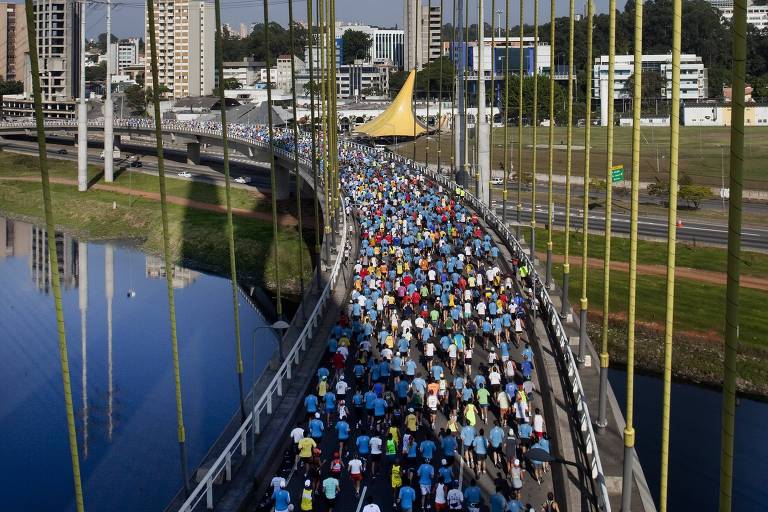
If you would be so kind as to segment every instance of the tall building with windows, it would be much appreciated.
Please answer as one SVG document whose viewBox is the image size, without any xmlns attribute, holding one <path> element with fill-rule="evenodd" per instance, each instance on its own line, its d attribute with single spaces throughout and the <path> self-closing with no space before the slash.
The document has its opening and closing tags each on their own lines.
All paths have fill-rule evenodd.
<svg viewBox="0 0 768 512">
<path fill-rule="evenodd" d="M 139 47 L 139 38 L 130 38 L 121 40 L 116 45 L 117 63 L 117 67 L 120 72 L 124 71 L 126 67 L 135 65 L 135 64 L 139 63 L 139 56 L 140 52 Z"/>
<path fill-rule="evenodd" d="M 12 81 L 24 81 L 26 73 L 26 55 L 28 51 L 26 12 L 23 4 L 0 3 L 0 79 Z"/>
<path fill-rule="evenodd" d="M 79 94 L 80 78 L 79 65 L 80 61 L 81 45 L 80 18 L 82 5 L 78 0 L 34 0 L 35 18 L 42 94 L 44 101 L 76 98 Z M 26 71 L 24 76 L 25 93 L 31 94 L 31 77 L 26 77 Z M 16 23 L 18 28 L 19 21 L 17 17 Z"/>
<path fill-rule="evenodd" d="M 213 4 L 198 0 L 154 0 L 156 18 L 155 22 L 158 59 L 158 80 L 168 88 L 170 97 L 177 98 L 212 94 L 214 86 L 214 56 L 215 14 Z M 151 59 L 145 58 L 145 82 L 147 86 L 152 86 Z M 149 51 L 149 35 L 147 31 L 145 38 L 147 51 Z"/>
<path fill-rule="evenodd" d="M 415 67 L 420 69 L 426 64 L 435 60 L 441 56 L 440 31 L 441 11 L 439 5 L 426 5 L 420 0 L 404 0 L 403 24 L 404 28 L 404 62 L 404 67 L 407 71 Z"/>
</svg>

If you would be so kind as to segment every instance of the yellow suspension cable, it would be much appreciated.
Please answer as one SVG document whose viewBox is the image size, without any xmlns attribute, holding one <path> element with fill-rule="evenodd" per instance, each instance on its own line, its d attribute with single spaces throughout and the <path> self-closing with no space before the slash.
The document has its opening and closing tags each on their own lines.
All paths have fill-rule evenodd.
<svg viewBox="0 0 768 512">
<path fill-rule="evenodd" d="M 510 162 L 508 129 L 509 117 L 509 91 L 510 65 L 509 60 L 510 50 L 509 27 L 509 0 L 505 0 L 505 74 L 504 113 L 504 180 L 502 196 L 502 221 L 506 226 L 506 216 L 508 193 L 509 171 Z"/>
<path fill-rule="evenodd" d="M 610 303 L 610 272 L 612 229 L 612 178 L 614 131 L 614 82 L 615 48 L 616 0 L 609 0 L 609 58 L 607 82 L 608 105 L 607 114 L 607 132 L 605 182 L 606 186 L 604 235 L 605 239 L 603 274 L 603 303 L 601 337 L 599 401 L 597 425 L 603 429 L 607 424 L 607 399 L 609 356 L 608 347 Z M 599 74 L 598 79 L 603 80 Z"/>
<path fill-rule="evenodd" d="M 583 365 L 587 350 L 586 344 L 587 338 L 588 304 L 587 290 L 588 270 L 588 222 L 590 178 L 591 134 L 592 92 L 592 62 L 593 40 L 593 5 L 592 0 L 587 0 L 587 56 L 585 68 L 585 79 L 586 91 L 585 100 L 586 104 L 585 121 L 585 153 L 583 181 L 582 226 L 582 258 L 581 281 L 579 350 L 578 359 L 579 365 Z"/>
<path fill-rule="evenodd" d="M 427 131 L 425 139 L 425 164 L 428 168 L 430 162 L 429 153 L 429 142 L 430 138 L 429 129 L 429 113 L 430 91 L 430 79 L 431 69 L 425 70 L 426 78 L 426 115 L 425 124 L 427 128 Z M 431 0 L 428 0 L 428 12 L 431 11 Z M 427 66 L 431 65 L 427 62 Z M 414 127 L 415 129 L 415 122 Z"/>
<path fill-rule="evenodd" d="M 550 54 L 549 87 L 549 119 L 548 142 L 549 155 L 548 166 L 547 223 L 547 248 L 545 278 L 545 286 L 550 288 L 552 284 L 552 256 L 553 248 L 552 231 L 554 219 L 553 186 L 554 150 L 554 133 L 555 121 L 554 117 L 555 73 L 555 36 L 556 14 L 556 0 L 551 0 L 550 5 Z"/>
<path fill-rule="evenodd" d="M 630 233 L 629 289 L 628 294 L 627 372 L 626 425 L 624 432 L 624 460 L 622 490 L 622 510 L 631 510 L 633 473 L 632 469 L 635 434 L 633 423 L 634 415 L 634 357 L 636 302 L 637 254 L 637 239 L 639 200 L 641 109 L 642 57 L 642 28 L 643 0 L 635 0 L 634 59 L 633 119 L 632 134 L 632 179 Z"/>
<path fill-rule="evenodd" d="M 177 416 L 177 436 L 180 449 L 182 475 L 185 492 L 189 493 L 189 479 L 187 469 L 187 460 L 182 401 L 182 392 L 180 372 L 173 276 L 174 263 L 171 256 L 166 186 L 160 104 L 160 91 L 161 85 L 159 80 L 154 5 L 154 0 L 147 0 L 147 13 L 151 60 L 151 67 L 153 94 L 152 95 L 155 131 L 155 140 L 161 204 L 161 214 L 163 234 L 163 248 L 170 321 L 170 327 Z"/>
<path fill-rule="evenodd" d="M 440 53 L 439 76 L 439 91 L 438 95 L 439 99 L 438 111 L 437 132 L 438 147 L 437 152 L 437 166 L 438 172 L 441 172 L 441 148 L 442 116 L 443 70 L 443 62 L 444 58 L 443 51 L 443 15 L 444 1 L 440 0 L 440 19 L 439 23 L 440 27 Z"/>
<path fill-rule="evenodd" d="M 744 95 L 746 59 L 746 39 L 747 33 L 746 18 L 747 0 L 735 0 L 732 22 L 732 107 L 731 125 L 729 195 L 729 221 L 726 302 L 726 314 L 722 422 L 719 507 L 720 512 L 730 512 L 732 507 L 733 461 L 733 448 L 735 433 L 736 380 L 738 374 L 737 361 L 739 338 L 739 291 L 741 256 L 741 244 L 744 141 Z"/>
<path fill-rule="evenodd" d="M 495 53 L 496 41 L 495 37 L 496 31 L 495 20 L 496 8 L 495 0 L 492 0 L 491 5 L 491 63 L 490 67 L 491 77 L 491 95 L 490 110 L 489 147 L 489 181 L 488 185 L 489 208 L 492 203 L 492 188 L 491 184 L 493 180 L 493 153 L 494 139 L 493 141 L 494 115 L 493 110 L 496 102 L 495 85 Z"/>
<path fill-rule="evenodd" d="M 521 236 L 522 193 L 522 172 L 523 130 L 523 92 L 524 70 L 524 50 L 523 46 L 524 32 L 524 0 L 519 0 L 519 55 L 518 106 L 518 143 L 517 166 L 516 178 L 517 184 L 516 225 L 516 235 L 519 240 Z"/>
<path fill-rule="evenodd" d="M 271 198 L 273 233 L 274 278 L 276 289 L 276 312 L 278 319 L 282 319 L 282 286 L 279 267 L 280 267 L 279 239 L 277 209 L 277 197 L 276 168 L 274 154 L 274 132 L 272 106 L 272 96 L 270 66 L 269 10 L 269 0 L 264 0 L 263 4 L 264 26 L 264 35 L 266 70 L 267 86 L 267 107 L 268 119 L 270 166 Z M 278 340 L 279 344 L 283 340 Z"/>
<path fill-rule="evenodd" d="M 457 86 L 458 88 L 456 69 L 454 64 L 454 79 L 452 84 L 451 99 L 451 130 L 452 134 L 451 141 L 451 172 L 455 180 L 456 166 L 456 142 L 457 132 L 455 107 L 457 99 Z M 452 32 L 451 37 L 451 60 L 458 59 L 456 51 L 457 17 L 457 0 L 453 0 Z"/>
<path fill-rule="evenodd" d="M 294 152 L 295 182 L 296 186 L 295 193 L 296 197 L 298 246 L 299 272 L 300 295 L 303 299 L 304 293 L 304 274 L 305 270 L 304 266 L 303 249 L 303 226 L 302 203 L 301 193 L 302 181 L 299 170 L 299 140 L 297 111 L 296 102 L 297 104 L 295 61 L 295 39 L 293 15 L 293 0 L 289 0 L 288 6 L 289 20 L 290 54 L 291 52 L 291 79 L 292 101 Z M 311 4 L 311 0 L 307 1 Z"/>
<path fill-rule="evenodd" d="M 71 381 L 66 334 L 63 312 L 61 286 L 56 239 L 55 221 L 53 212 L 45 135 L 37 44 L 37 37 L 34 5 L 32 0 L 25 0 L 25 5 L 33 97 L 35 122 L 36 122 L 39 163 L 48 249 L 48 256 L 50 263 L 50 278 L 53 291 L 57 329 L 59 354 L 67 424 L 68 438 L 74 487 L 76 511 L 81 512 L 85 510 L 74 414 L 74 409 L 71 388 Z"/>
<path fill-rule="evenodd" d="M 572 163 L 573 105 L 573 78 L 574 32 L 575 12 L 574 0 L 569 0 L 569 40 L 568 63 L 568 78 L 567 129 L 566 182 L 565 215 L 564 252 L 562 295 L 561 300 L 561 317 L 566 317 L 569 313 L 569 277 L 570 269 L 569 260 L 570 236 L 571 179 Z"/>
<path fill-rule="evenodd" d="M 238 379 L 238 383 L 241 418 L 241 422 L 245 421 L 246 416 L 243 383 L 243 365 L 241 345 L 239 308 L 235 243 L 231 197 L 231 190 L 227 125 L 223 62 L 223 36 L 221 24 L 221 0 L 215 0 L 216 46 L 215 60 L 219 85 L 218 90 L 219 101 L 222 106 L 220 110 L 220 118 L 222 129 L 223 166 L 225 182 L 225 190 L 227 217 L 227 235 L 230 260 L 230 268 L 234 323 L 236 358 L 236 371 Z"/>
<path fill-rule="evenodd" d="M 531 186 L 531 222 L 530 255 L 531 262 L 535 263 L 536 227 L 536 205 L 537 201 L 536 194 L 537 154 L 538 104 L 538 0 L 534 0 L 534 8 L 533 19 L 534 30 L 533 53 L 533 101 L 532 124 L 532 154 L 531 175 L 532 179 Z M 536 269 L 530 269 L 533 274 Z"/>
<path fill-rule="evenodd" d="M 670 123 L 669 194 L 667 260 L 664 359 L 663 379 L 664 383 L 662 410 L 662 429 L 660 479 L 660 512 L 666 512 L 667 508 L 668 459 L 669 455 L 671 399 L 672 347 L 674 328 L 675 279 L 676 251 L 676 230 L 678 194 L 679 133 L 680 119 L 680 67 L 682 0 L 673 0 L 672 76 L 671 106 Z"/>
<path fill-rule="evenodd" d="M 310 125 L 311 147 L 311 163 L 314 191 L 317 196 L 319 189 L 318 180 L 317 157 L 317 141 L 315 119 L 315 102 L 316 88 L 314 72 L 313 33 L 313 0 L 307 0 L 307 15 L 308 31 L 307 40 L 309 51 L 309 83 L 311 84 L 310 95 Z M 316 196 L 313 200 L 315 227 L 315 251 L 317 283 L 318 290 L 320 285 L 320 269 L 319 260 L 321 252 L 320 215 L 319 199 Z"/>
</svg>

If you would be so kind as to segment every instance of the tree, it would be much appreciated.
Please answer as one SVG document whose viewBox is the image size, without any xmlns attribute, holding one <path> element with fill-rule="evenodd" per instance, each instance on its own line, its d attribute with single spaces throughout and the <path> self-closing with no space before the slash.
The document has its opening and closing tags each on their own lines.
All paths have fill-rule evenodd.
<svg viewBox="0 0 768 512">
<path fill-rule="evenodd" d="M 313 94 L 316 96 L 320 96 L 322 88 L 322 83 L 313 81 L 309 81 L 303 85 L 303 89 L 305 95 L 309 96 Z"/>
<path fill-rule="evenodd" d="M 106 61 L 104 61 L 96 66 L 89 66 L 85 68 L 85 77 L 87 82 L 100 81 L 104 81 L 106 78 Z"/>
<path fill-rule="evenodd" d="M 133 114 L 143 116 L 147 114 L 147 95 L 144 88 L 139 85 L 132 85 L 125 89 L 125 98 L 128 107 Z"/>
<path fill-rule="evenodd" d="M 685 201 L 689 208 L 698 209 L 700 208 L 701 201 L 712 197 L 712 193 L 710 187 L 701 185 L 688 184 L 690 185 L 681 185 L 679 191 L 679 198 Z"/>
<path fill-rule="evenodd" d="M 242 85 L 236 78 L 232 77 L 231 77 L 229 78 L 224 79 L 223 84 L 225 90 L 232 90 L 241 89 Z"/>
<path fill-rule="evenodd" d="M 661 90 L 666 86 L 665 81 L 659 72 L 646 70 L 642 73 L 641 94 L 643 100 L 648 99 L 655 99 L 663 97 Z M 634 91 L 634 74 L 632 74 L 625 83 L 623 92 L 632 98 Z"/>
<path fill-rule="evenodd" d="M 373 42 L 370 35 L 360 31 L 354 30 L 347 30 L 342 37 L 342 44 L 341 48 L 343 61 L 342 64 L 352 64 L 355 59 L 366 59 Z"/>
<path fill-rule="evenodd" d="M 668 198 L 669 194 L 669 182 L 665 180 L 660 179 L 659 177 L 655 177 L 655 181 L 651 183 L 647 186 L 647 192 L 650 196 L 658 198 L 663 204 L 665 198 Z"/>
<path fill-rule="evenodd" d="M 106 43 L 107 37 L 106 33 L 100 33 L 97 38 L 95 45 L 102 53 L 106 53 L 107 44 Z M 112 34 L 110 39 L 113 44 L 119 41 L 119 38 Z"/>
</svg>

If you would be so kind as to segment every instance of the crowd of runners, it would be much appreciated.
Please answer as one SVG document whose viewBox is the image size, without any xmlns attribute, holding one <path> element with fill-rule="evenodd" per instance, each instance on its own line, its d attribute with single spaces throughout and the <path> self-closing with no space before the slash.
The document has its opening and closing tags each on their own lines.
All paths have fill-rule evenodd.
<svg viewBox="0 0 768 512">
<path fill-rule="evenodd" d="M 365 512 L 426 510 L 559 511 L 553 494 L 547 465 L 524 457 L 531 447 L 549 451 L 550 444 L 535 385 L 534 350 L 527 325 L 528 291 L 516 258 L 503 263 L 500 249 L 472 211 L 462 205 L 455 191 L 447 190 L 382 155 L 351 149 L 339 150 L 346 207 L 359 222 L 360 252 L 356 260 L 350 301 L 327 339 L 327 353 L 304 402 L 306 416 L 291 432 L 295 462 L 290 480 L 278 475 L 272 481 L 273 510 L 361 510 Z"/>
</svg>

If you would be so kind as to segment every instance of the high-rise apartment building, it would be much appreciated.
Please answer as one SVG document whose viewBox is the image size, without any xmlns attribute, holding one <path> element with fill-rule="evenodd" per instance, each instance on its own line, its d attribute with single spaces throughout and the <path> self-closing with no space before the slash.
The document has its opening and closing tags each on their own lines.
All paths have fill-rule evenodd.
<svg viewBox="0 0 768 512">
<path fill-rule="evenodd" d="M 135 65 L 135 64 L 139 63 L 139 56 L 140 52 L 139 47 L 139 38 L 130 38 L 121 40 L 117 44 L 116 42 L 117 66 L 118 70 L 122 73 L 126 67 Z"/>
<path fill-rule="evenodd" d="M 197 0 L 154 0 L 156 21 L 155 22 L 158 60 L 158 81 L 169 89 L 172 98 L 207 95 L 212 93 L 214 86 L 214 52 L 215 14 L 213 4 Z M 145 62 L 145 84 L 152 86 L 151 59 L 147 58 Z M 146 48 L 149 49 L 149 34 L 145 34 Z"/>
<path fill-rule="evenodd" d="M 424 5 L 421 0 L 404 0 L 403 24 L 404 28 L 404 53 L 405 59 L 404 66 L 406 70 L 416 68 L 421 69 L 424 65 L 437 59 L 441 56 L 440 33 L 441 10 L 439 6 Z"/>
<path fill-rule="evenodd" d="M 23 4 L 0 3 L 0 79 L 12 81 L 25 81 L 26 65 L 28 46 L 26 12 Z"/>
<path fill-rule="evenodd" d="M 81 43 L 80 20 L 82 5 L 78 0 L 34 0 L 36 30 L 40 72 L 40 77 L 43 99 L 49 101 L 78 97 L 80 82 L 80 61 Z M 25 77 L 25 92 L 31 95 L 31 82 Z"/>
</svg>

